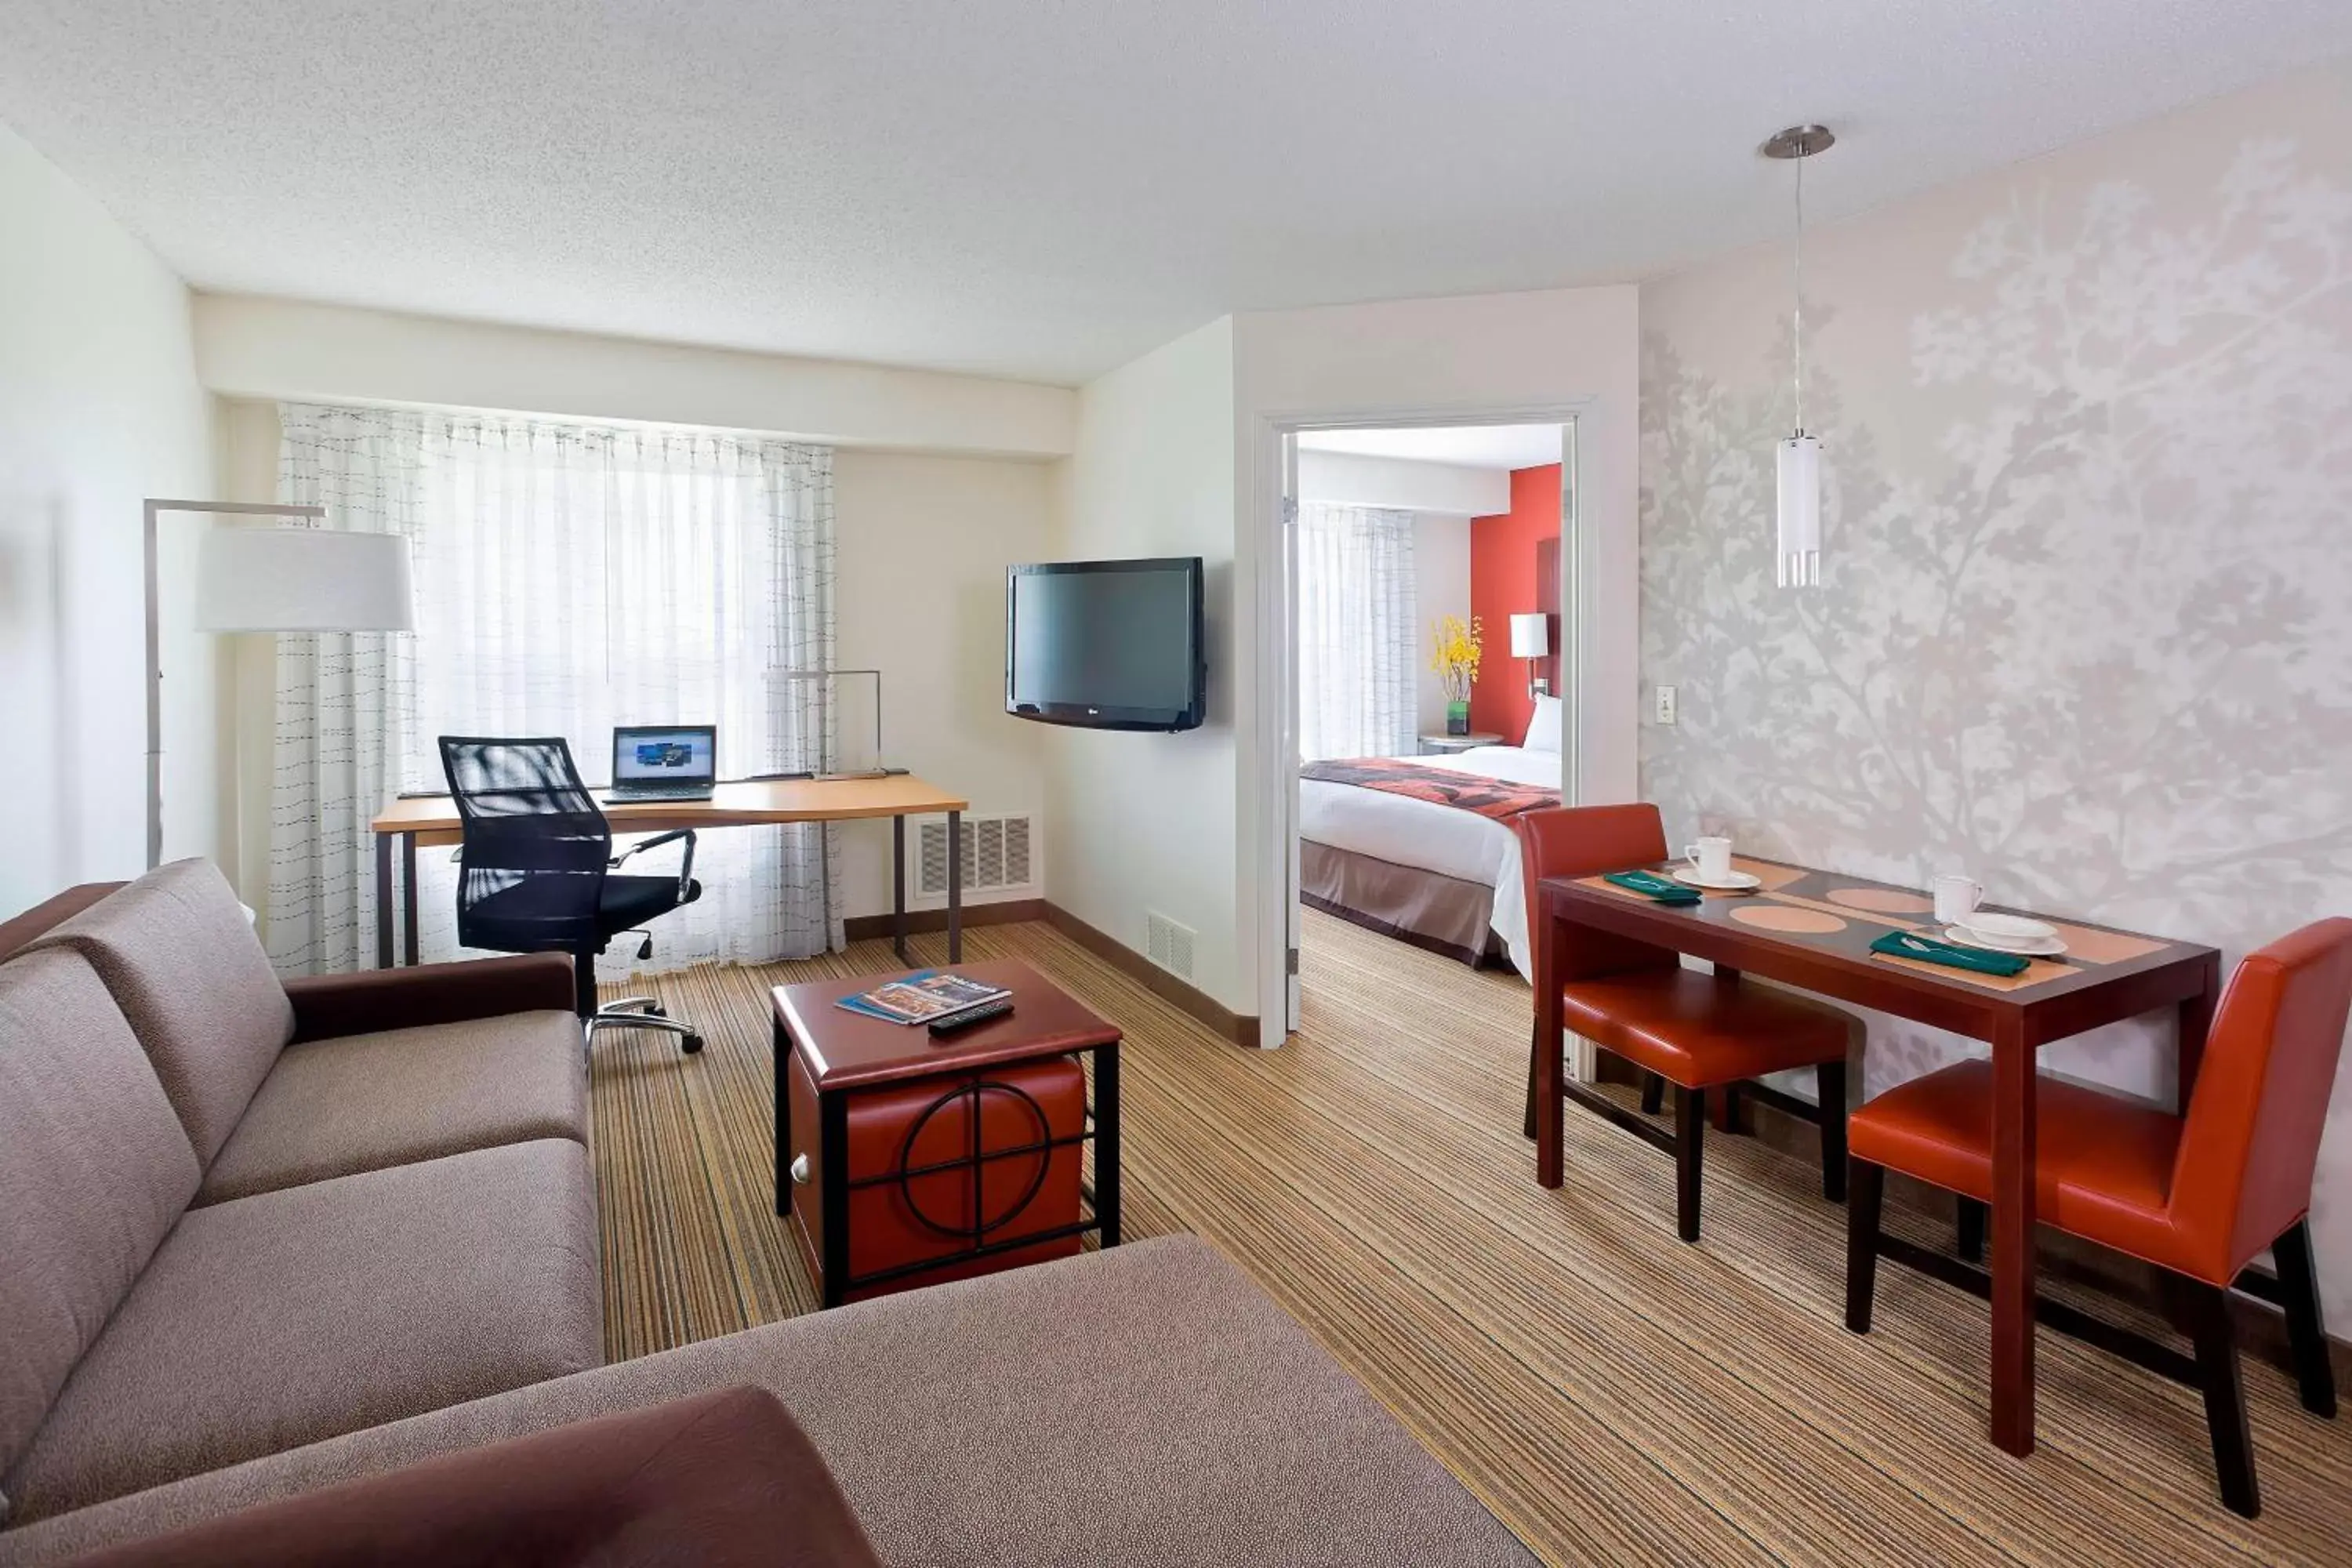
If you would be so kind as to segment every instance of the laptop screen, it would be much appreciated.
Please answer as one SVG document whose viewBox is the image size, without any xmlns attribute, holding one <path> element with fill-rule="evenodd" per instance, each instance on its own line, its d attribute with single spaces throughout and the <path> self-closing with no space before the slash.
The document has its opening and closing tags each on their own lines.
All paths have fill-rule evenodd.
<svg viewBox="0 0 2352 1568">
<path fill-rule="evenodd" d="M 613 784 L 666 783 L 708 784 L 715 782 L 715 726 L 673 726 L 669 727 L 617 727 L 614 732 Z"/>
</svg>

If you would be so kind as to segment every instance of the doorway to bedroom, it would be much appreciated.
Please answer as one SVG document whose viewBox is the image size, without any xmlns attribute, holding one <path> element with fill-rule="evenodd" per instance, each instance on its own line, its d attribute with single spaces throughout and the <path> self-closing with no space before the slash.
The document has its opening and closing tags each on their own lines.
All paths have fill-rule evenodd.
<svg viewBox="0 0 2352 1568">
<path fill-rule="evenodd" d="M 1561 542 L 1569 500 L 1563 456 L 1572 427 L 1557 423 L 1313 429 L 1297 433 L 1289 458 L 1297 783 L 1292 948 L 1300 952 L 1293 1009 L 1307 1005 L 1319 975 L 1345 975 L 1309 950 L 1332 920 L 1470 967 L 1523 975 L 1531 965 L 1512 813 L 1559 800 L 1563 647 Z M 1364 942 L 1349 939 L 1359 964 Z"/>
</svg>

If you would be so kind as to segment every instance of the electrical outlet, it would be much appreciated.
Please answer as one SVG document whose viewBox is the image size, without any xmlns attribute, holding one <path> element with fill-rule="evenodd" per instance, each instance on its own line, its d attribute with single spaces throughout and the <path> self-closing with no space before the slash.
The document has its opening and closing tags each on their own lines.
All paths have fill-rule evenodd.
<svg viewBox="0 0 2352 1568">
<path fill-rule="evenodd" d="M 1655 721 L 1661 725 L 1672 726 L 1677 722 L 1676 687 L 1663 684 L 1655 687 Z"/>
</svg>

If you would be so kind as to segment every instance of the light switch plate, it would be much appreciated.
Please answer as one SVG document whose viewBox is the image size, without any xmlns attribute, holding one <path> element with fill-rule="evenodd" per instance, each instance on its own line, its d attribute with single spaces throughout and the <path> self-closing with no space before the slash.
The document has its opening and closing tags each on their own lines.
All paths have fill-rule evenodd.
<svg viewBox="0 0 2352 1568">
<path fill-rule="evenodd" d="M 1655 721 L 1661 725 L 1674 726 L 1677 721 L 1676 687 L 1662 684 L 1655 687 Z"/>
</svg>

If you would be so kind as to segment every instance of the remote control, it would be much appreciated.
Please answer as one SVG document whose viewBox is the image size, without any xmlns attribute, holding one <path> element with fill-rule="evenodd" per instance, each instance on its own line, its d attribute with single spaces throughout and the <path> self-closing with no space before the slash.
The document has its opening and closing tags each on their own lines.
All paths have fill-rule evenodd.
<svg viewBox="0 0 2352 1568">
<path fill-rule="evenodd" d="M 1013 1002 L 1007 998 L 984 1005 L 950 1017 L 931 1023 L 928 1026 L 930 1034 L 936 1037 L 958 1033 L 977 1025 L 1013 1012 Z"/>
</svg>

